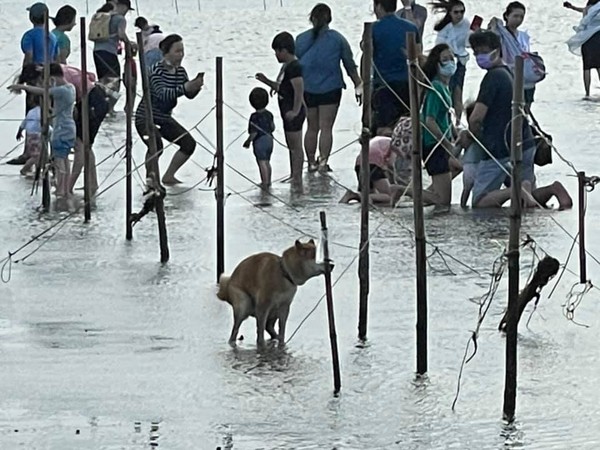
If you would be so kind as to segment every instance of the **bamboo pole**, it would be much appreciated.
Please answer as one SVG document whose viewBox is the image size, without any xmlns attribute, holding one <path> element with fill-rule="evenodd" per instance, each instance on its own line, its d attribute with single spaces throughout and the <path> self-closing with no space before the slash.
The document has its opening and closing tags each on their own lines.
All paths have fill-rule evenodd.
<svg viewBox="0 0 600 450">
<path fill-rule="evenodd" d="M 360 179 L 361 189 L 361 216 L 359 265 L 358 270 L 359 280 L 359 313 L 358 336 L 360 340 L 365 341 L 367 337 L 368 305 L 368 300 L 370 287 L 369 272 L 369 194 L 370 178 L 369 155 L 369 145 L 371 134 L 371 77 L 372 55 L 372 23 L 365 22 L 364 26 L 363 39 L 363 55 L 361 67 L 361 75 L 364 87 L 363 94 L 362 128 L 361 139 L 362 144 L 361 155 L 361 175 Z"/>
<path fill-rule="evenodd" d="M 328 233 L 326 217 L 326 212 L 320 211 L 320 219 L 322 230 L 322 243 L 324 251 L 325 277 L 329 333 L 332 356 L 334 384 L 334 395 L 338 395 L 341 388 L 341 380 L 339 358 L 337 342 L 337 338 L 333 300 L 333 296 L 331 276 L 332 264 L 329 256 L 328 237 Z"/>
<path fill-rule="evenodd" d="M 522 110 L 524 106 L 523 61 L 522 57 L 517 56 L 515 61 L 513 101 L 512 108 L 511 153 L 512 165 L 511 202 L 510 229 L 508 261 L 509 276 L 507 317 L 506 324 L 506 360 L 503 416 L 506 421 L 513 421 L 515 416 L 517 380 L 517 338 L 518 316 L 519 282 L 520 272 L 519 253 L 521 219 L 522 153 L 522 141 L 523 135 L 522 131 L 523 119 Z"/>
<path fill-rule="evenodd" d="M 416 330 L 417 352 L 417 375 L 426 375 L 428 368 L 428 331 L 427 280 L 427 263 L 423 203 L 422 166 L 422 130 L 420 120 L 420 100 L 418 80 L 419 73 L 418 64 L 418 53 L 415 33 L 407 33 L 408 55 L 410 67 L 410 80 L 409 84 L 411 119 L 413 134 L 412 169 L 413 189 L 413 200 L 416 248 L 416 267 L 417 319 Z"/>
<path fill-rule="evenodd" d="M 51 199 L 50 196 L 50 188 L 49 171 L 46 167 L 49 161 L 48 146 L 49 148 L 50 104 L 49 89 L 50 67 L 50 58 L 48 45 L 49 41 L 49 21 L 48 12 L 46 11 L 44 19 L 44 54 L 43 77 L 43 87 L 44 91 L 43 95 L 42 112 L 42 147 L 40 155 L 40 164 L 36 172 L 40 171 L 43 177 L 42 182 L 42 206 L 44 211 L 49 211 Z M 36 177 L 39 181 L 39 177 L 36 173 Z"/>
<path fill-rule="evenodd" d="M 586 254 L 585 243 L 585 226 L 586 204 L 586 177 L 585 172 L 578 172 L 579 208 L 579 250 L 580 272 L 580 283 L 585 284 L 587 281 Z"/>
<path fill-rule="evenodd" d="M 145 63 L 144 51 L 142 33 L 138 32 L 136 35 L 137 39 L 140 70 L 144 95 L 146 123 L 148 138 L 148 150 L 150 161 L 151 172 L 147 177 L 152 179 L 153 188 L 164 193 L 164 187 L 161 185 L 156 142 L 156 132 L 153 117 L 150 90 L 148 74 Z M 155 203 L 159 233 L 159 237 L 161 258 L 161 263 L 166 263 L 169 259 L 169 252 L 166 222 L 164 211 L 164 203 L 162 195 L 157 195 Z"/>
<path fill-rule="evenodd" d="M 87 224 L 91 219 L 91 197 L 90 186 L 91 176 L 90 153 L 89 118 L 89 109 L 87 69 L 87 56 L 86 33 L 86 21 L 84 17 L 80 17 L 81 57 L 81 107 L 82 141 L 84 161 L 84 217 Z"/>
<path fill-rule="evenodd" d="M 216 57 L 216 117 L 217 145 L 216 152 L 217 174 L 217 188 L 216 192 L 217 210 L 217 269 L 217 283 L 224 270 L 224 242 L 225 238 L 224 229 L 224 150 L 223 123 L 223 57 Z"/>
<path fill-rule="evenodd" d="M 126 168 L 126 240 L 132 240 L 133 236 L 133 223 L 131 219 L 132 211 L 132 199 L 133 195 L 132 184 L 132 171 L 133 167 L 132 160 L 132 154 L 133 114 L 133 110 L 135 98 L 135 92 L 133 88 L 133 79 L 132 68 L 133 54 L 131 46 L 127 45 L 125 49 L 126 53 L 125 70 L 126 100 L 126 105 L 125 109 L 126 115 L 126 137 L 125 144 Z"/>
</svg>

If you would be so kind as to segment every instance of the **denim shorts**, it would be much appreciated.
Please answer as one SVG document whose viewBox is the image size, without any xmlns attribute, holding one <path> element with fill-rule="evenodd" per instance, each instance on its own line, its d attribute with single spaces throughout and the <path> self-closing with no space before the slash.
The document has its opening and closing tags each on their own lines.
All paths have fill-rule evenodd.
<svg viewBox="0 0 600 450">
<path fill-rule="evenodd" d="M 473 188 L 472 202 L 472 206 L 476 207 L 479 201 L 491 192 L 501 189 L 507 177 L 505 170 L 511 173 L 512 167 L 509 157 L 496 160 L 490 159 L 481 160 L 478 165 Z"/>
<path fill-rule="evenodd" d="M 270 161 L 271 156 L 273 151 L 273 137 L 269 135 L 264 135 L 257 138 L 253 141 L 253 152 L 258 162 L 259 161 Z"/>
</svg>

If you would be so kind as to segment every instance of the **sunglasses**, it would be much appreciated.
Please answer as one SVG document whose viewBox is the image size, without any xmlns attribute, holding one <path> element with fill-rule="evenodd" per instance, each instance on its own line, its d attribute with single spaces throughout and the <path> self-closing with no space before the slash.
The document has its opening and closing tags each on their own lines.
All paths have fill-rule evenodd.
<svg viewBox="0 0 600 450">
<path fill-rule="evenodd" d="M 451 12 L 454 14 L 464 14 L 465 12 L 464 8 L 463 10 L 457 10 Z"/>
</svg>

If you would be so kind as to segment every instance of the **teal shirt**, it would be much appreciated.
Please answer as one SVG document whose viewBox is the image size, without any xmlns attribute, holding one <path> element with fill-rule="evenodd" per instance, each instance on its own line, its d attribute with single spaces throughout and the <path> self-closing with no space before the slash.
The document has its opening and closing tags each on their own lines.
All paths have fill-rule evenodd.
<svg viewBox="0 0 600 450">
<path fill-rule="evenodd" d="M 432 86 L 435 92 L 427 88 L 421 114 L 421 121 L 424 124 L 427 117 L 433 117 L 438 126 L 448 139 L 452 139 L 451 131 L 450 108 L 452 104 L 451 95 L 449 87 L 436 78 L 432 82 Z M 432 135 L 423 124 L 423 145 L 426 147 L 432 147 L 438 142 L 438 138 Z"/>
<path fill-rule="evenodd" d="M 52 34 L 57 38 L 58 52 L 59 54 L 64 51 L 66 51 L 67 59 L 71 51 L 71 43 L 69 38 L 64 31 L 57 29 L 53 29 Z"/>
</svg>

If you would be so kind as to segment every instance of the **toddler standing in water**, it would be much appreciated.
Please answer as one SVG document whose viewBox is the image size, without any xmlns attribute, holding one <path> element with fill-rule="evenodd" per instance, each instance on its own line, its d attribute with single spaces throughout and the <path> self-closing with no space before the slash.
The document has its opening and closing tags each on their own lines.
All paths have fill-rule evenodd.
<svg viewBox="0 0 600 450">
<path fill-rule="evenodd" d="M 265 108 L 268 104 L 268 94 L 266 90 L 261 88 L 256 88 L 251 91 L 249 98 L 250 103 L 256 111 L 250 117 L 248 130 L 249 136 L 242 146 L 249 148 L 251 142 L 253 145 L 253 150 L 259 169 L 262 187 L 266 191 L 271 185 L 271 176 L 272 170 L 270 160 L 273 149 L 273 138 L 272 134 L 275 128 L 273 115 Z"/>
<path fill-rule="evenodd" d="M 28 112 L 25 118 L 19 128 L 16 137 L 17 140 L 21 140 L 23 136 L 23 131 L 25 131 L 25 148 L 24 154 L 28 156 L 25 164 L 20 171 L 21 175 L 28 175 L 31 170 L 34 166 L 37 166 L 41 150 L 41 134 L 42 130 L 41 123 L 41 108 L 39 104 L 39 97 L 34 97 L 32 108 Z"/>
</svg>

